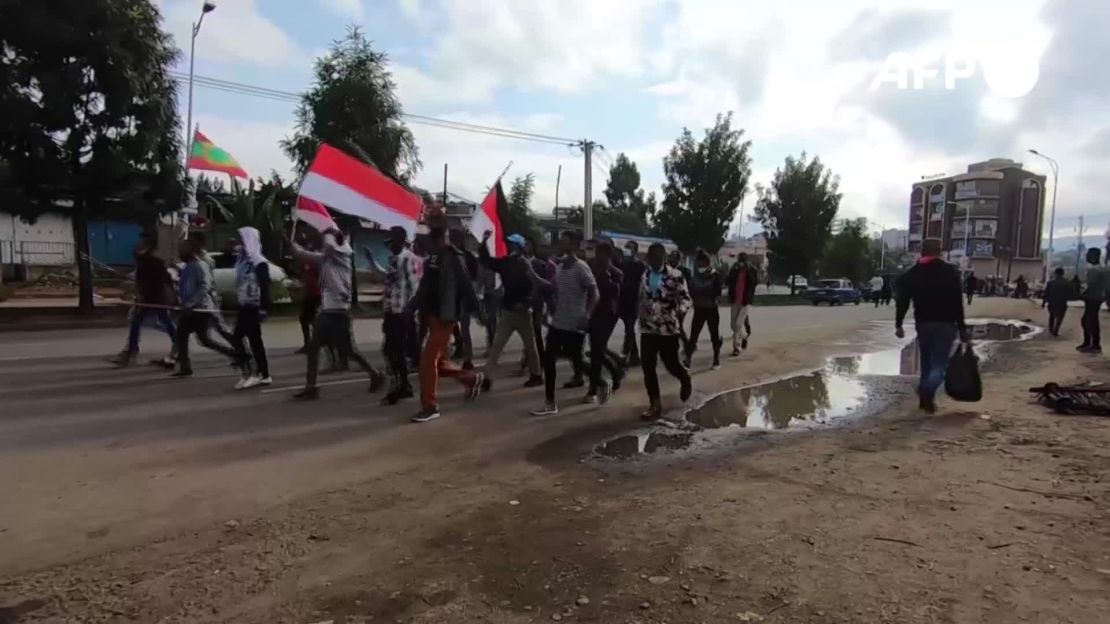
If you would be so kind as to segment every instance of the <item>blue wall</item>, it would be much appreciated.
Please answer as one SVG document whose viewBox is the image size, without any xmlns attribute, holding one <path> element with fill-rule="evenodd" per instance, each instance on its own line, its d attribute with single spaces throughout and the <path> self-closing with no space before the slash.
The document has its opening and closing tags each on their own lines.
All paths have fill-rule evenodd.
<svg viewBox="0 0 1110 624">
<path fill-rule="evenodd" d="M 137 243 L 142 231 L 141 227 L 134 223 L 115 221 L 91 221 L 88 226 L 88 234 L 90 254 L 94 260 L 103 264 L 121 266 L 130 266 L 134 264 L 134 248 Z"/>
</svg>

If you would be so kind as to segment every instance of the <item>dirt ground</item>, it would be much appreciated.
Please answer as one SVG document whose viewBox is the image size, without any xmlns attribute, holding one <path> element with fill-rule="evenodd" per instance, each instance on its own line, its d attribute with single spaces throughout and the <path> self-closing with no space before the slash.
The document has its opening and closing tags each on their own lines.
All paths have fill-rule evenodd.
<svg viewBox="0 0 1110 624">
<path fill-rule="evenodd" d="M 1110 610 L 1110 418 L 1058 416 L 1031 402 L 1028 389 L 1048 381 L 1110 380 L 1110 365 L 1105 358 L 1076 355 L 1077 313 L 1058 340 L 1043 335 L 1001 347 L 985 374 L 985 400 L 974 405 L 942 400 L 939 415 L 918 413 L 910 379 L 901 377 L 893 402 L 878 415 L 838 429 L 736 436 L 735 441 L 696 453 L 658 454 L 625 462 L 585 459 L 593 446 L 614 434 L 637 427 L 643 386 L 635 381 L 614 404 L 535 423 L 504 415 L 520 401 L 510 398 L 467 421 L 467 414 L 423 428 L 408 428 L 385 449 L 366 450 L 388 466 L 364 478 L 345 476 L 329 488 L 301 492 L 296 474 L 288 474 L 291 493 L 242 515 L 209 499 L 201 519 L 183 508 L 177 522 L 160 521 L 154 529 L 134 519 L 112 527 L 108 541 L 75 547 L 58 533 L 55 549 L 40 545 L 0 565 L 0 622 L 455 623 L 591 622 L 641 624 L 720 622 L 815 623 L 1102 623 Z M 814 326 L 760 338 L 744 361 L 697 374 L 696 385 L 705 392 L 770 379 L 820 365 L 826 355 L 866 350 L 874 328 L 863 322 L 854 327 Z M 1036 305 L 987 299 L 976 303 L 975 316 L 1042 320 Z M 82 503 L 69 506 L 75 532 L 85 532 Z M 0 500 L 0 539 L 12 507 Z"/>
</svg>

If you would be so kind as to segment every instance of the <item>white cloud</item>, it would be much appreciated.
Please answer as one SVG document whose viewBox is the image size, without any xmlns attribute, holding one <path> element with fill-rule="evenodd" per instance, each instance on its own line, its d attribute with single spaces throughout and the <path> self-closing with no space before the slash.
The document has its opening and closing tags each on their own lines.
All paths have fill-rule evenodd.
<svg viewBox="0 0 1110 624">
<path fill-rule="evenodd" d="M 421 0 L 398 0 L 399 8 L 403 16 L 412 21 L 418 21 L 422 16 L 423 12 L 423 8 Z"/>
<path fill-rule="evenodd" d="M 365 17 L 365 8 L 361 0 L 324 0 L 323 4 L 331 12 L 340 17 L 357 23 L 362 22 Z"/>
<path fill-rule="evenodd" d="M 239 63 L 270 68 L 277 68 L 304 64 L 307 56 L 293 38 L 262 13 L 257 0 L 236 0 L 217 4 L 218 8 L 205 16 L 197 39 L 196 54 L 198 59 L 223 63 Z M 188 54 L 192 25 L 200 15 L 200 3 L 193 0 L 157 0 L 164 16 L 166 28 L 173 36 L 178 47 Z"/>
</svg>

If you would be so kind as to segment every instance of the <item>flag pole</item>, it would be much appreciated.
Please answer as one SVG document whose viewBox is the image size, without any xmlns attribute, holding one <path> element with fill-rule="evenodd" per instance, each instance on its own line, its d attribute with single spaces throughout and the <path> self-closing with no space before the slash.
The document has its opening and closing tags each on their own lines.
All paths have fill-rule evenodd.
<svg viewBox="0 0 1110 624">
<path fill-rule="evenodd" d="M 503 177 L 509 170 L 514 163 L 511 159 L 499 176 L 495 180 L 495 184 L 500 181 Z"/>
</svg>

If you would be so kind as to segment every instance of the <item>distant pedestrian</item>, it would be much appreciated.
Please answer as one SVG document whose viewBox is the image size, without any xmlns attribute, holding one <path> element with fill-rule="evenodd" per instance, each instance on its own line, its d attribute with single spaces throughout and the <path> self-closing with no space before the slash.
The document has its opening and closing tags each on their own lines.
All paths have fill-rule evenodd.
<svg viewBox="0 0 1110 624">
<path fill-rule="evenodd" d="M 883 283 L 881 297 L 883 306 L 889 306 L 892 300 L 893 294 L 893 289 L 891 277 L 883 277 Z"/>
<path fill-rule="evenodd" d="M 583 360 L 583 347 L 585 336 L 589 329 L 589 320 L 599 300 L 598 286 L 593 273 L 587 263 L 577 257 L 580 246 L 578 235 L 571 231 L 565 231 L 560 235 L 561 258 L 553 279 L 554 293 L 554 302 L 547 334 L 544 366 L 545 400 L 543 407 L 532 410 L 531 415 L 542 416 L 557 414 L 558 408 L 555 400 L 556 366 L 559 358 L 565 357 L 571 360 L 575 371 L 587 370 Z"/>
<path fill-rule="evenodd" d="M 691 301 L 686 281 L 677 269 L 667 265 L 665 247 L 659 243 L 653 243 L 648 249 L 648 268 L 642 279 L 639 293 L 640 306 L 639 319 L 641 334 L 641 365 L 650 406 L 642 417 L 646 420 L 655 420 L 662 416 L 662 404 L 657 369 L 658 360 L 662 360 L 664 368 L 681 383 L 680 400 L 687 401 L 692 393 L 692 382 L 688 371 L 681 361 L 679 320 Z M 756 285 L 753 279 L 752 288 Z"/>
<path fill-rule="evenodd" d="M 1084 313 L 1082 319 L 1083 343 L 1076 349 L 1081 352 L 1094 354 L 1101 353 L 1101 331 L 1099 315 L 1100 310 L 1107 293 L 1107 282 L 1110 277 L 1107 269 L 1101 266 L 1101 250 L 1097 248 L 1087 249 L 1086 259 L 1088 264 L 1086 286 L 1082 294 L 1082 298 L 1084 302 Z"/>
<path fill-rule="evenodd" d="M 257 229 L 249 226 L 238 228 L 239 241 L 235 269 L 235 284 L 238 307 L 232 345 L 237 350 L 239 362 L 247 363 L 253 357 L 254 373 L 250 372 L 249 367 L 244 364 L 241 379 L 235 385 L 235 389 L 242 390 L 272 384 L 262 332 L 262 323 L 266 320 L 271 300 L 269 262 L 262 253 L 260 233 Z M 247 356 L 244 340 L 250 345 L 251 357 Z"/>
<path fill-rule="evenodd" d="M 178 289 L 178 299 L 182 310 L 177 329 L 176 338 L 177 361 L 178 369 L 172 377 L 193 377 L 193 372 L 189 351 L 189 341 L 192 334 L 196 334 L 199 342 L 204 346 L 229 358 L 241 371 L 246 364 L 238 353 L 229 345 L 222 345 L 213 340 L 208 332 L 218 324 L 215 318 L 215 302 L 212 295 L 211 273 L 197 254 L 193 241 L 183 241 L 180 247 L 180 255 L 184 265 L 181 272 Z"/>
<path fill-rule="evenodd" d="M 682 255 L 680 251 L 675 249 L 667 256 L 667 264 L 671 267 L 679 271 L 688 288 L 691 276 L 691 271 L 686 267 L 682 265 Z M 684 310 L 680 313 L 679 320 L 680 353 L 685 353 L 688 346 L 688 338 L 685 329 L 685 319 L 686 311 Z M 758 283 L 758 276 L 752 286 L 754 291 L 754 285 Z"/>
<path fill-rule="evenodd" d="M 384 286 L 382 298 L 383 312 L 382 330 L 383 334 L 382 349 L 391 379 L 390 387 L 382 401 L 382 405 L 394 405 L 401 400 L 412 397 L 414 393 L 409 377 L 409 341 L 413 336 L 415 323 L 413 315 L 408 311 L 408 304 L 415 294 L 419 281 L 417 274 L 418 259 L 408 247 L 407 232 L 403 227 L 395 226 L 390 228 L 386 245 L 390 253 L 388 267 L 382 267 L 371 250 L 365 249 L 371 268 L 384 276 Z"/>
<path fill-rule="evenodd" d="M 332 228 L 323 233 L 322 248 L 318 251 L 308 251 L 292 241 L 288 241 L 292 255 L 301 262 L 314 264 L 319 267 L 322 298 L 321 311 L 317 315 L 307 356 L 306 386 L 294 395 L 295 400 L 315 400 L 320 396 L 317 382 L 320 347 L 334 347 L 339 359 L 353 360 L 366 372 L 370 380 L 370 392 L 377 392 L 385 382 L 385 375 L 372 366 L 358 350 L 354 343 L 350 310 L 352 295 L 353 250 L 338 229 Z"/>
<path fill-rule="evenodd" d="M 627 256 L 620 267 L 623 274 L 621 292 L 619 303 L 619 313 L 623 328 L 624 338 L 621 353 L 629 367 L 639 366 L 640 359 L 636 334 L 636 325 L 639 305 L 638 298 L 642 278 L 646 270 L 646 265 L 643 260 L 639 258 L 638 245 L 635 241 L 630 241 L 625 246 Z"/>
<path fill-rule="evenodd" d="M 461 318 L 474 314 L 483 322 L 484 315 L 462 252 L 448 242 L 447 226 L 434 225 L 428 235 L 429 250 L 423 265 L 423 275 L 414 297 L 410 300 L 409 311 L 418 311 L 427 325 L 428 333 L 420 363 L 421 410 L 410 419 L 421 424 L 441 417 L 438 401 L 438 383 L 440 377 L 455 378 L 465 389 L 467 399 L 476 399 L 482 392 L 484 373 L 466 370 L 455 365 L 447 356 L 448 343 Z"/>
<path fill-rule="evenodd" d="M 916 337 L 920 355 L 919 407 L 929 413 L 936 413 L 935 394 L 944 381 L 949 358 L 953 345 L 958 337 L 964 342 L 969 342 L 964 316 L 960 277 L 957 269 L 939 258 L 940 244 L 936 239 L 923 242 L 921 259 L 901 277 L 897 285 L 896 336 L 904 337 L 903 322 L 912 301 L 914 310 Z"/>
<path fill-rule="evenodd" d="M 1027 281 L 1023 275 L 1019 275 L 1015 283 L 1014 296 L 1015 298 L 1024 299 L 1029 297 L 1029 287 Z M 1094 251 L 1098 252 L 1100 250 L 1096 249 Z"/>
<path fill-rule="evenodd" d="M 202 261 L 202 268 L 207 274 L 206 279 L 209 289 L 209 296 L 211 300 L 213 312 L 209 316 L 213 328 L 229 345 L 234 340 L 232 332 L 223 317 L 221 295 L 216 287 L 215 279 L 216 259 L 207 251 L 207 240 L 203 232 L 192 232 L 189 236 L 189 241 L 198 259 Z"/>
<path fill-rule="evenodd" d="M 754 302 L 755 290 L 757 277 L 755 268 L 749 264 L 747 253 L 740 252 L 726 279 L 730 308 L 730 328 L 732 332 L 732 357 L 740 356 L 741 350 L 747 350 L 751 330 L 747 324 L 751 306 Z"/>
<path fill-rule="evenodd" d="M 978 286 L 978 281 L 973 271 L 969 271 L 964 280 L 964 292 L 966 296 L 966 301 L 969 306 L 972 304 L 973 297 L 977 290 Z"/>
<path fill-rule="evenodd" d="M 1059 331 L 1067 311 L 1068 302 L 1075 297 L 1072 283 L 1065 278 L 1063 268 L 1057 268 L 1054 272 L 1054 277 L 1045 285 L 1042 308 L 1047 307 L 1049 315 L 1048 328 L 1051 335 L 1055 337 L 1059 337 Z"/>
<path fill-rule="evenodd" d="M 884 281 L 881 275 L 875 275 L 870 281 L 870 286 L 871 296 L 874 301 L 876 309 L 882 303 L 882 292 Z"/>
<path fill-rule="evenodd" d="M 713 357 L 711 366 L 715 369 L 720 367 L 720 352 L 723 342 L 719 334 L 720 315 L 719 310 L 719 302 L 723 287 L 722 279 L 718 271 L 711 266 L 711 259 L 708 253 L 703 250 L 698 252 L 696 268 L 689 281 L 688 288 L 692 300 L 693 314 L 689 338 L 685 352 L 684 365 L 689 369 L 693 354 L 696 350 L 702 327 L 706 325 L 710 337 Z"/>
</svg>

